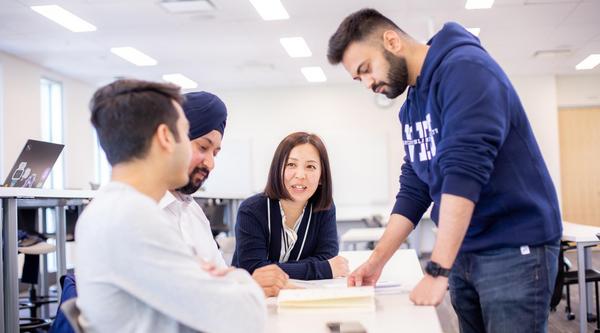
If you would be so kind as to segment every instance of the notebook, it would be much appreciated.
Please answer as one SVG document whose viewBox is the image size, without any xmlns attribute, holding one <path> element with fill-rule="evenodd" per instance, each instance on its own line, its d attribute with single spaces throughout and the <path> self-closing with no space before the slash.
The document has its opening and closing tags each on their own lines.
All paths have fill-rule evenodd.
<svg viewBox="0 0 600 333">
<path fill-rule="evenodd" d="M 347 310 L 351 309 L 371 312 L 375 311 L 375 298 L 374 289 L 371 285 L 367 287 L 356 287 L 350 288 L 346 287 L 330 288 L 284 289 L 280 291 L 277 301 L 279 311 L 283 310 L 300 309 L 342 309 Z"/>
</svg>

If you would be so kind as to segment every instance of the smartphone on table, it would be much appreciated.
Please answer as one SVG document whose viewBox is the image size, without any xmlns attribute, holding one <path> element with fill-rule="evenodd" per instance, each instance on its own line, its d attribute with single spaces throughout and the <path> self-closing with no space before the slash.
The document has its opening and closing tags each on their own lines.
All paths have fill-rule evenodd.
<svg viewBox="0 0 600 333">
<path fill-rule="evenodd" d="M 340 322 L 329 322 L 326 324 L 329 329 L 330 333 L 367 333 L 365 328 L 360 322 L 356 321 L 342 321 Z"/>
</svg>

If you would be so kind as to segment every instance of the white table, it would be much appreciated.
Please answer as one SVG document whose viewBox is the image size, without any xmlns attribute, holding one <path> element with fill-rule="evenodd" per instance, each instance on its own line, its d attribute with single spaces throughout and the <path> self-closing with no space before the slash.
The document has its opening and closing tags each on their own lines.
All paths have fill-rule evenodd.
<svg viewBox="0 0 600 333">
<path fill-rule="evenodd" d="M 384 227 L 368 228 L 353 228 L 348 230 L 341 236 L 340 241 L 340 248 L 344 250 L 348 250 L 347 245 L 353 245 L 353 248 L 356 249 L 356 244 L 363 242 L 374 242 L 379 241 L 383 234 L 386 228 Z"/>
<path fill-rule="evenodd" d="M 63 190 L 56 190 L 21 188 L 8 188 L 0 187 L 1 208 L 0 221 L 2 232 L 2 256 L 4 260 L 0 266 L 1 274 L 3 278 L 3 284 L 0 290 L 3 302 L 1 303 L 0 320 L 4 325 L 3 332 L 19 332 L 19 295 L 18 272 L 17 239 L 17 214 L 18 206 L 23 205 L 31 207 L 55 207 L 57 212 L 56 235 L 57 272 L 58 276 L 66 274 L 66 256 L 65 252 L 66 236 L 66 216 L 65 207 L 73 205 L 81 205 L 95 195 L 95 191 Z"/>
<path fill-rule="evenodd" d="M 580 332 L 582 333 L 587 332 L 587 321 L 588 305 L 592 303 L 591 300 L 592 296 L 588 291 L 587 285 L 585 282 L 585 273 L 587 268 L 591 266 L 591 262 L 590 249 L 585 246 L 600 244 L 600 239 L 595 235 L 600 234 L 600 227 L 576 224 L 565 221 L 563 221 L 563 233 L 562 240 L 566 241 L 575 242 L 577 247 L 578 275 L 579 293 L 580 299 L 579 314 Z"/>
<path fill-rule="evenodd" d="M 326 326 L 326 322 L 347 321 L 359 321 L 366 329 L 368 333 L 389 332 L 442 332 L 435 308 L 431 306 L 415 306 L 409 299 L 409 293 L 415 285 L 419 282 L 423 275 L 415 250 L 410 249 L 406 250 L 398 250 L 385 267 L 379 281 L 392 281 L 401 283 L 403 291 L 397 294 L 376 295 L 376 312 L 349 312 L 342 309 L 338 310 L 331 309 L 321 310 L 278 313 L 275 298 L 267 299 L 268 309 L 267 332 L 303 333 L 307 332 L 322 333 L 329 332 Z M 372 251 L 348 251 L 339 253 L 349 260 L 350 269 L 353 270 L 367 259 Z M 323 280 L 324 284 L 329 280 Z"/>
<path fill-rule="evenodd" d="M 18 206 L 55 208 L 57 213 L 56 230 L 56 249 L 57 275 L 61 276 L 67 273 L 66 260 L 66 216 L 65 207 L 70 206 L 84 205 L 96 195 L 97 191 L 87 190 L 60 190 L 25 188 L 18 188 L 0 187 L 0 219 L 1 235 L 0 244 L 2 251 L 0 258 L 0 276 L 2 276 L 2 283 L 0 290 L 0 332 L 19 332 L 19 300 L 17 234 L 18 223 L 17 218 Z M 243 196 L 235 194 L 203 192 L 198 192 L 192 196 L 199 198 L 213 198 L 231 201 L 231 209 L 229 219 L 235 220 L 236 209 Z"/>
</svg>

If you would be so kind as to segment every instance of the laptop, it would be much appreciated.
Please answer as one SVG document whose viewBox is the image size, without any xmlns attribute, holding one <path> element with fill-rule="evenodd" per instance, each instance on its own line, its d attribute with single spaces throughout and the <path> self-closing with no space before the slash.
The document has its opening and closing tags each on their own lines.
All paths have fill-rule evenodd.
<svg viewBox="0 0 600 333">
<path fill-rule="evenodd" d="M 17 187 L 42 188 L 56 161 L 63 149 L 64 145 L 29 139 L 26 143 L 14 165 L 8 175 L 3 185 L 5 187 Z"/>
</svg>

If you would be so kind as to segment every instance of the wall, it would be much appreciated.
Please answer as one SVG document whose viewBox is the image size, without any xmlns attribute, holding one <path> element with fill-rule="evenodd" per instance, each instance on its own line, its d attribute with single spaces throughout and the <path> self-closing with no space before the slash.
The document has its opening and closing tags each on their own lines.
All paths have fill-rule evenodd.
<svg viewBox="0 0 600 333">
<path fill-rule="evenodd" d="M 94 90 L 92 86 L 60 75 L 34 64 L 22 60 L 7 54 L 0 52 L 0 63 L 3 69 L 2 76 L 2 107 L 4 114 L 1 132 L 3 148 L 2 171 L 2 181 L 12 166 L 27 139 L 41 139 L 41 122 L 40 81 L 42 77 L 61 82 L 63 86 L 63 102 L 65 125 L 65 149 L 63 153 L 65 157 L 65 188 L 89 188 L 88 181 L 93 180 L 94 173 L 93 156 L 93 138 L 91 125 L 89 125 L 87 104 Z"/>
<path fill-rule="evenodd" d="M 277 144 L 288 134 L 295 131 L 313 132 L 321 136 L 328 148 L 333 171 L 334 191 L 338 214 L 341 219 L 367 216 L 376 213 L 388 215 L 398 188 L 398 180 L 403 153 L 397 114 L 402 101 L 398 100 L 389 109 L 376 106 L 373 93 L 356 84 L 283 88 L 237 90 L 216 92 L 228 106 L 229 116 L 221 154 L 217 159 L 217 167 L 206 184 L 207 190 L 212 191 L 227 182 L 241 184 L 242 192 L 258 192 L 264 188 L 270 163 Z M 231 154 L 241 158 L 234 163 Z M 244 151 L 252 152 L 245 156 Z"/>
<path fill-rule="evenodd" d="M 578 75 L 557 76 L 557 99 L 558 107 L 579 107 L 600 106 L 600 74 L 584 74 Z"/>
<path fill-rule="evenodd" d="M 334 172 L 336 202 L 341 216 L 366 216 L 374 213 L 389 214 L 398 186 L 397 182 L 404 153 L 401 141 L 401 134 L 397 114 L 404 97 L 399 98 L 391 108 L 382 109 L 376 106 L 372 92 L 365 89 L 360 85 L 351 83 L 346 85 L 223 91 L 217 92 L 227 104 L 230 113 L 222 151 L 224 164 L 230 163 L 232 159 L 227 152 L 233 145 L 236 157 L 242 155 L 242 151 L 251 151 L 249 164 L 238 159 L 232 170 L 222 164 L 220 156 L 211 182 L 206 182 L 209 192 L 237 172 L 240 176 L 236 183 L 243 183 L 242 187 L 253 192 L 259 191 L 264 187 L 268 167 L 277 144 L 288 133 L 298 130 L 305 130 L 317 133 L 322 136 L 329 148 L 330 157 L 343 165 L 333 166 L 335 172 L 344 176 L 336 179 Z M 560 166 L 558 142 L 557 92 L 555 76 L 513 76 L 511 80 L 520 96 L 550 172 L 560 197 Z M 353 192 L 357 200 L 348 200 L 344 193 L 369 185 L 383 187 L 388 199 L 381 200 L 381 193 L 377 191 Z M 368 178 L 367 174 L 374 171 L 385 173 L 385 177 Z M 384 153 L 373 153 L 378 143 L 387 146 Z M 375 193 L 376 198 L 368 196 Z"/>
<path fill-rule="evenodd" d="M 366 216 L 374 213 L 389 214 L 397 189 L 403 151 L 397 113 L 403 99 L 398 99 L 390 108 L 381 108 L 375 105 L 373 94 L 358 84 L 350 83 L 339 85 L 320 85 L 297 87 L 214 91 L 227 103 L 230 113 L 222 151 L 217 160 L 217 167 L 206 185 L 210 192 L 231 192 L 244 195 L 261 190 L 265 183 L 267 170 L 276 146 L 283 137 L 293 131 L 302 130 L 314 132 L 322 136 L 330 150 L 330 156 L 336 172 L 334 179 L 340 219 Z M 88 188 L 88 181 L 94 179 L 93 132 L 89 124 L 87 104 L 95 87 L 57 74 L 6 54 L 0 53 L 0 67 L 2 75 L 0 117 L 4 111 L 0 142 L 0 150 L 5 150 L 1 160 L 3 177 L 14 161 L 26 139 L 41 137 L 40 120 L 39 78 L 46 77 L 63 83 L 66 135 L 66 187 Z M 560 196 L 560 162 L 559 158 L 557 109 L 562 106 L 599 105 L 600 75 L 549 76 L 513 76 L 511 79 L 521 98 Z M 370 185 L 368 194 L 360 189 Z M 378 174 L 370 177 L 369 172 Z"/>
</svg>

